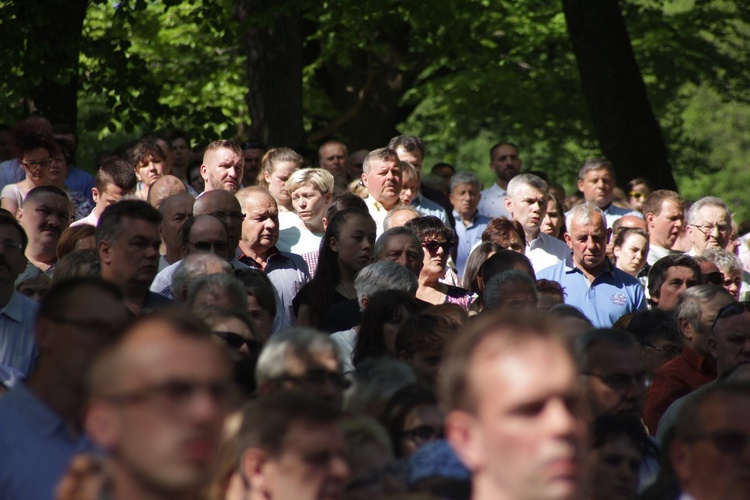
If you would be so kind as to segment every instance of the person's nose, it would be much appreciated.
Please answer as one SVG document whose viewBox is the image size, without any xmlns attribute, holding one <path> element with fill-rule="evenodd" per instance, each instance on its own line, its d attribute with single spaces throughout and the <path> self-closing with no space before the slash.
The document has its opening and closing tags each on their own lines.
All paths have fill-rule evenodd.
<svg viewBox="0 0 750 500">
<path fill-rule="evenodd" d="M 332 457 L 330 465 L 330 476 L 335 479 L 342 482 L 346 482 L 350 475 L 350 470 L 348 465 L 346 461 L 342 456 L 338 454 Z"/>
</svg>

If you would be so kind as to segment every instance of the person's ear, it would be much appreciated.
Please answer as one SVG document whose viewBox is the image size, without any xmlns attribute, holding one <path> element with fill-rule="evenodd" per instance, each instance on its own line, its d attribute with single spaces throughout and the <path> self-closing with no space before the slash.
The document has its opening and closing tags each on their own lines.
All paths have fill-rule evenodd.
<svg viewBox="0 0 750 500">
<path fill-rule="evenodd" d="M 326 192 L 325 201 L 326 205 L 330 203 L 331 201 L 333 196 L 333 192 L 328 192 L 327 194 Z"/>
<path fill-rule="evenodd" d="M 205 182 L 208 178 L 208 167 L 204 164 L 202 164 L 200 168 L 200 175 L 201 177 Z"/>
<path fill-rule="evenodd" d="M 331 238 L 329 242 L 329 247 L 333 252 L 338 253 L 338 243 L 335 237 L 331 237 Z"/>
<path fill-rule="evenodd" d="M 580 178 L 577 182 L 577 186 L 578 190 L 582 193 L 583 192 L 583 188 L 584 184 L 583 180 L 580 180 Z"/>
<path fill-rule="evenodd" d="M 670 445 L 668 451 L 669 460 L 678 479 L 682 480 L 691 476 L 692 472 L 690 466 L 690 451 L 688 448 L 688 444 L 678 440 L 674 440 Z"/>
<path fill-rule="evenodd" d="M 711 333 L 709 336 L 708 341 L 708 349 L 710 353 L 713 357 L 714 359 L 718 359 L 719 354 L 718 351 L 718 343 L 717 343 L 715 334 Z"/>
<path fill-rule="evenodd" d="M 363 172 L 361 175 L 361 179 L 364 186 L 367 187 L 368 187 L 368 178 L 367 174 Z"/>
<path fill-rule="evenodd" d="M 95 204 L 98 204 L 100 195 L 99 190 L 95 187 L 93 187 L 91 188 L 92 198 Z"/>
<path fill-rule="evenodd" d="M 650 228 L 654 227 L 653 222 L 655 218 L 655 217 L 654 213 L 649 212 L 645 214 L 644 218 L 647 223 L 647 226 Z"/>
<path fill-rule="evenodd" d="M 407 362 L 408 361 L 411 359 L 408 354 L 405 350 L 401 350 L 398 354 L 398 358 L 399 360 Z"/>
<path fill-rule="evenodd" d="M 568 232 L 566 231 L 563 235 L 566 243 L 569 247 L 569 248 L 573 249 L 572 239 Z"/>
<path fill-rule="evenodd" d="M 85 411 L 84 427 L 87 435 L 91 437 L 99 447 L 105 450 L 111 450 L 117 445 L 119 433 L 119 421 L 113 407 L 107 403 L 94 401 L 89 404 Z"/>
<path fill-rule="evenodd" d="M 507 211 L 512 215 L 513 215 L 512 206 L 512 201 L 509 197 L 505 197 L 504 200 L 504 205 Z"/>
<path fill-rule="evenodd" d="M 367 305 L 369 302 L 369 297 L 365 295 L 361 297 L 361 310 L 363 311 L 366 309 Z"/>
<path fill-rule="evenodd" d="M 112 257 L 112 248 L 111 243 L 105 240 L 99 241 L 98 250 L 100 258 L 102 264 L 110 264 Z"/>
<path fill-rule="evenodd" d="M 265 466 L 268 462 L 270 458 L 266 452 L 258 448 L 248 448 L 241 455 L 239 471 L 251 491 L 259 492 L 259 498 L 263 498 L 269 487 L 269 483 L 268 478 L 265 473 Z"/>
<path fill-rule="evenodd" d="M 15 216 L 18 221 L 22 221 L 21 220 L 23 217 L 23 209 L 19 207 L 16 211 Z"/>
<path fill-rule="evenodd" d="M 484 445 L 481 431 L 474 415 L 462 410 L 454 410 L 445 417 L 445 427 L 446 439 L 450 443 L 451 447 L 469 470 L 478 470 L 484 461 L 482 449 Z"/>
</svg>

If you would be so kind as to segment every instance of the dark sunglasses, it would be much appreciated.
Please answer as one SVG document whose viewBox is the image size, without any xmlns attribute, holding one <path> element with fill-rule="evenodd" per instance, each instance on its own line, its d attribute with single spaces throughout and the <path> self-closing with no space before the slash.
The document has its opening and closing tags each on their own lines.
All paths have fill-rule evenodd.
<svg viewBox="0 0 750 500">
<path fill-rule="evenodd" d="M 438 249 L 441 248 L 443 249 L 444 253 L 448 253 L 452 246 L 452 242 L 439 242 L 435 240 L 422 240 L 421 245 L 431 254 L 437 253 Z"/>
<path fill-rule="evenodd" d="M 687 436 L 683 439 L 686 441 L 692 441 L 705 439 L 710 440 L 719 452 L 726 455 L 738 455 L 744 451 L 750 439 L 750 436 L 740 431 L 726 430 L 717 430 L 719 431 L 708 432 Z"/>
<path fill-rule="evenodd" d="M 442 428 L 437 428 L 427 425 L 422 425 L 411 429 L 402 431 L 402 436 L 413 441 L 420 443 L 443 438 L 444 432 Z"/>
<path fill-rule="evenodd" d="M 719 310 L 716 317 L 711 326 L 711 330 L 713 333 L 718 320 L 741 314 L 745 311 L 750 311 L 750 303 L 746 302 L 733 302 L 726 305 Z"/>
<path fill-rule="evenodd" d="M 237 333 L 225 331 L 212 331 L 212 333 L 226 342 L 228 346 L 234 349 L 240 349 L 243 345 L 247 345 L 248 349 L 251 353 L 258 353 L 262 348 L 262 343 L 253 339 L 247 339 Z"/>
</svg>

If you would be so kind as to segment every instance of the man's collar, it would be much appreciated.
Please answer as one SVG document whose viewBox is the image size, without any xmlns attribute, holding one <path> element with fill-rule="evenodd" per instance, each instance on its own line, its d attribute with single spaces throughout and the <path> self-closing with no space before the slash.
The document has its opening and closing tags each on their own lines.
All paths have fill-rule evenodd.
<svg viewBox="0 0 750 500">
<path fill-rule="evenodd" d="M 580 266 L 576 265 L 573 259 L 573 255 L 571 254 L 565 259 L 564 264 L 564 268 L 566 272 L 586 272 L 592 275 L 589 271 L 585 270 Z M 594 276 L 597 277 L 607 272 L 614 275 L 614 267 L 607 257 L 605 257 L 605 266 L 602 271 Z"/>
<path fill-rule="evenodd" d="M 265 260 L 250 256 L 243 251 L 238 257 L 239 261 L 250 266 L 260 268 L 261 270 L 264 269 L 271 257 L 280 253 L 276 246 L 273 246 L 266 254 Z"/>
<path fill-rule="evenodd" d="M 10 298 L 5 306 L 0 310 L 0 314 L 2 314 L 17 322 L 20 322 L 22 318 L 23 308 L 23 299 L 21 294 L 17 291 L 13 291 Z"/>
</svg>

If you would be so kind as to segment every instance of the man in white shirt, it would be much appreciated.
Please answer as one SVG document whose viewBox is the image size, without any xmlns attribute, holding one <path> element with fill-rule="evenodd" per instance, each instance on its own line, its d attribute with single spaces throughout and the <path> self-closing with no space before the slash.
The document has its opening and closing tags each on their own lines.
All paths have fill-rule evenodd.
<svg viewBox="0 0 750 500">
<path fill-rule="evenodd" d="M 732 231 L 732 217 L 727 205 L 723 200 L 717 197 L 705 197 L 693 203 L 687 214 L 687 232 L 693 244 L 690 255 L 701 255 L 707 247 L 726 248 Z"/>
<path fill-rule="evenodd" d="M 625 215 L 641 215 L 636 212 L 628 208 L 622 208 L 617 206 L 612 203 L 616 182 L 614 169 L 612 165 L 608 160 L 600 158 L 596 158 L 585 161 L 579 172 L 579 179 L 577 185 L 579 191 L 583 193 L 585 202 L 594 204 L 600 208 L 606 217 L 607 227 L 612 227 L 615 221 L 619 218 Z"/>
<path fill-rule="evenodd" d="M 643 213 L 648 226 L 649 240 L 649 251 L 647 259 L 647 264 L 652 265 L 661 258 L 678 252 L 671 250 L 678 238 L 683 225 L 684 200 L 677 192 L 666 190 L 658 190 L 650 193 L 643 205 Z"/>
<path fill-rule="evenodd" d="M 114 158 L 105 162 L 96 173 L 95 180 L 95 186 L 91 190 L 93 199 L 95 206 L 91 213 L 86 217 L 72 223 L 71 226 L 86 224 L 97 226 L 99 217 L 106 207 L 135 192 L 137 181 L 133 167 L 125 160 L 118 158 Z"/>
<path fill-rule="evenodd" d="M 570 256 L 570 248 L 563 242 L 540 231 L 540 228 L 546 213 L 549 192 L 547 184 L 540 178 L 532 174 L 518 174 L 508 184 L 508 193 L 505 199 L 506 210 L 510 213 L 512 218 L 520 223 L 524 230 L 526 238 L 526 244 L 525 255 L 531 262 L 536 272 L 556 264 Z"/>
<path fill-rule="evenodd" d="M 362 180 L 370 195 L 365 200 L 370 214 L 375 221 L 378 235 L 383 234 L 383 222 L 388 212 L 398 204 L 401 190 L 401 172 L 399 159 L 395 151 L 387 148 L 381 148 L 370 152 L 363 162 Z"/>
<path fill-rule="evenodd" d="M 510 219 L 510 215 L 505 206 L 505 198 L 507 195 L 507 188 L 508 184 L 512 178 L 519 174 L 522 166 L 522 161 L 519 155 L 519 149 L 515 144 L 507 142 L 501 142 L 494 145 L 490 150 L 490 160 L 489 164 L 490 168 L 496 175 L 496 181 L 491 187 L 481 192 L 481 199 L 478 208 L 479 214 L 492 218 L 504 216 Z"/>
</svg>

